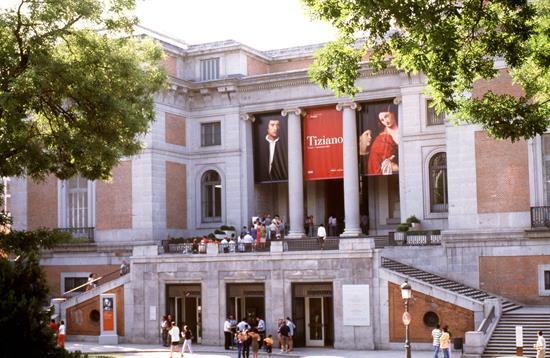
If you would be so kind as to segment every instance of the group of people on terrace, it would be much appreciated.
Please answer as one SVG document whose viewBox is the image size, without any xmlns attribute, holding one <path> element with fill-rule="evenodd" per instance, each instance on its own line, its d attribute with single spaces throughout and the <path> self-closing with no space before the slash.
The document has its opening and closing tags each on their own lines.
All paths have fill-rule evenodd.
<svg viewBox="0 0 550 358">
<path fill-rule="evenodd" d="M 237 358 L 249 358 L 250 352 L 252 352 L 253 358 L 257 358 L 259 351 L 263 348 L 270 358 L 274 345 L 273 334 L 266 335 L 266 325 L 264 320 L 258 314 L 254 319 L 243 317 L 239 323 L 231 313 L 226 319 L 223 325 L 224 339 L 224 347 L 226 350 L 237 349 Z M 296 326 L 288 316 L 286 319 L 279 319 L 277 325 L 277 341 L 281 354 L 293 351 L 293 337 Z"/>
</svg>

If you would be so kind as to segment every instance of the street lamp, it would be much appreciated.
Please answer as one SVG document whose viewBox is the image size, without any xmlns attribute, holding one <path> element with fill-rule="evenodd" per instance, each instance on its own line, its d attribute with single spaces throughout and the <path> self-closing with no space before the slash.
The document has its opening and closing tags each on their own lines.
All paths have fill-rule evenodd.
<svg viewBox="0 0 550 358">
<path fill-rule="evenodd" d="M 400 286 L 401 290 L 402 297 L 405 303 L 405 311 L 403 315 L 403 322 L 405 326 L 405 342 L 406 358 L 411 358 L 411 346 L 409 336 L 409 328 L 411 317 L 409 311 L 409 300 L 412 296 L 412 289 L 407 280 Z"/>
</svg>

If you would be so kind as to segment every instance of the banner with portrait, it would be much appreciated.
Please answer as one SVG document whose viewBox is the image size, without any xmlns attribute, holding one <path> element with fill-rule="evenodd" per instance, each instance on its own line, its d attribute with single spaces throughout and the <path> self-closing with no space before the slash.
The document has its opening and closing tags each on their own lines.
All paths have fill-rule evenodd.
<svg viewBox="0 0 550 358">
<path fill-rule="evenodd" d="M 282 116 L 280 112 L 275 113 L 271 113 L 255 115 L 255 120 L 253 124 L 253 147 L 254 151 L 253 162 L 255 182 L 259 183 L 280 182 L 284 182 L 288 180 L 287 119 Z"/>
<path fill-rule="evenodd" d="M 373 176 L 378 175 L 390 175 L 399 173 L 399 169 L 398 146 L 399 142 L 398 127 L 398 107 L 391 100 L 385 101 L 365 103 L 359 117 L 358 133 L 359 135 L 359 156 L 360 160 L 361 174 Z"/>
<path fill-rule="evenodd" d="M 303 134 L 304 180 L 313 180 L 336 179 L 343 178 L 343 141 L 342 112 L 336 110 L 335 106 L 307 109 L 307 113 L 303 122 Z"/>
<path fill-rule="evenodd" d="M 114 315 L 114 296 L 109 297 L 105 296 L 101 296 L 102 314 L 102 321 L 103 325 L 102 330 L 104 332 L 109 332 L 114 331 L 115 320 Z"/>
</svg>

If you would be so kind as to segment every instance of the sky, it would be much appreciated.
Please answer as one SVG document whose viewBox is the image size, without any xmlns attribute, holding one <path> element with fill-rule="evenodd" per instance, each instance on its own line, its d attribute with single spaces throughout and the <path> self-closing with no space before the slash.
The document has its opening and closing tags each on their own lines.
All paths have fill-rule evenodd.
<svg viewBox="0 0 550 358">
<path fill-rule="evenodd" d="M 190 45 L 232 39 L 259 50 L 266 50 L 306 45 L 330 41 L 335 38 L 335 30 L 327 23 L 319 21 L 312 21 L 307 14 L 300 0 L 137 0 L 137 8 L 135 14 L 139 17 L 141 25 L 157 32 L 182 40 Z"/>
</svg>

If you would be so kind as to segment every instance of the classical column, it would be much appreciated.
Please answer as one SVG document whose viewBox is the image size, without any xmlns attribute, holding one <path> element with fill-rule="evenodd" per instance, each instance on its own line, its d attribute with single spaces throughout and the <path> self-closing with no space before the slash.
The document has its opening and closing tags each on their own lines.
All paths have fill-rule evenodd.
<svg viewBox="0 0 550 358">
<path fill-rule="evenodd" d="M 303 180 L 302 146 L 301 123 L 301 118 L 302 110 L 298 108 L 294 109 L 286 109 L 281 112 L 282 116 L 288 116 L 288 195 L 290 223 L 288 238 L 300 238 L 305 236 L 304 223 L 304 203 Z"/>
<path fill-rule="evenodd" d="M 356 121 L 356 112 L 360 107 L 354 102 L 346 102 L 337 105 L 337 110 L 343 111 L 343 153 L 344 175 L 344 198 L 345 220 L 345 227 L 344 231 L 340 237 L 358 237 L 361 233 L 360 225 L 359 202 L 359 185 L 358 152 Z"/>
</svg>

